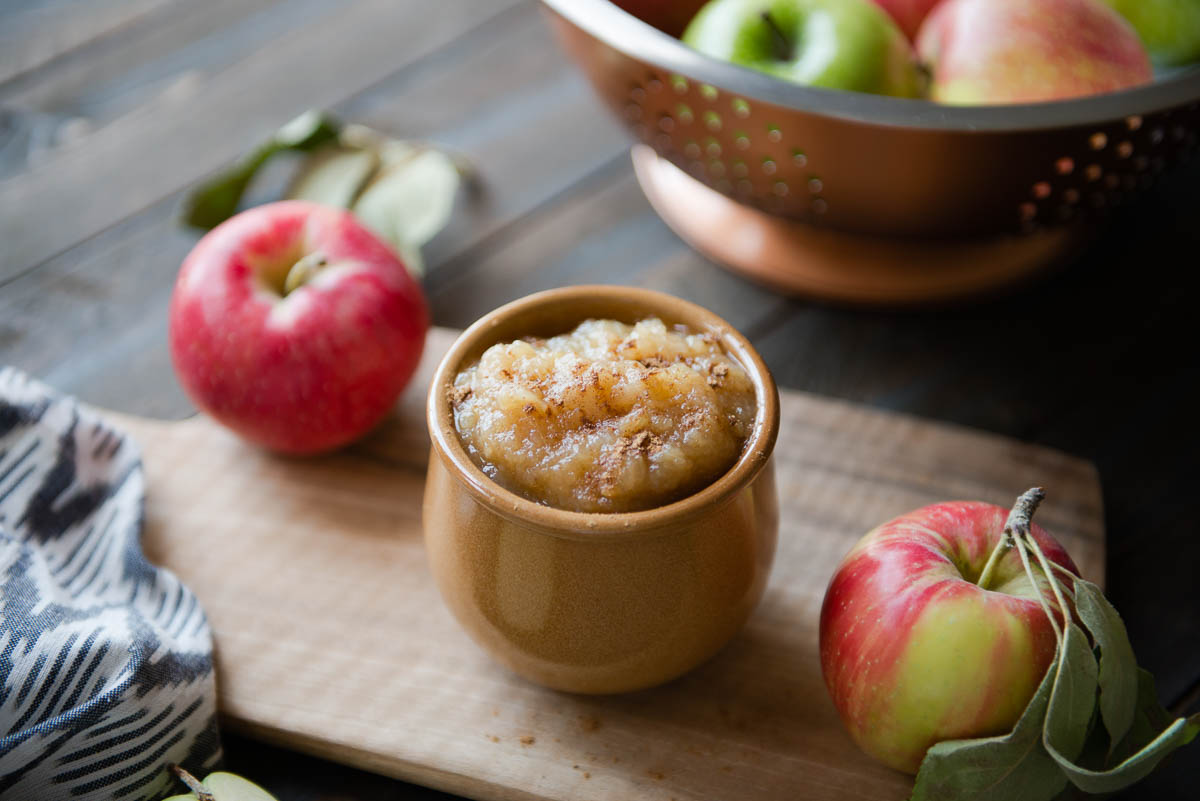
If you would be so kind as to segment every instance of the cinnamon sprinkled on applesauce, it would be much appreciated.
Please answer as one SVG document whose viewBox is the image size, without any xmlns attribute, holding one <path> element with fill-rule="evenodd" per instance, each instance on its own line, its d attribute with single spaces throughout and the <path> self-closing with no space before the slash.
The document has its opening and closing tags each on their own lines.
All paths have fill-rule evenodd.
<svg viewBox="0 0 1200 801">
<path fill-rule="evenodd" d="M 547 339 L 530 338 L 491 346 L 476 363 L 459 373 L 450 394 L 456 428 L 474 463 L 501 485 L 532 500 L 570 511 L 619 512 L 647 509 L 675 501 L 706 486 L 733 466 L 750 434 L 755 416 L 754 388 L 744 369 L 724 353 L 715 335 L 694 333 L 652 317 L 631 326 L 610 320 L 588 320 L 569 333 Z"/>
</svg>

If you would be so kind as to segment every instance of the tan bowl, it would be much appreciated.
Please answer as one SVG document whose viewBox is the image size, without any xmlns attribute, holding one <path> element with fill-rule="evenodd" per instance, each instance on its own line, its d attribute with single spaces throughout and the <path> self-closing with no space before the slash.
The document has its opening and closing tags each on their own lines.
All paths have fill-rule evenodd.
<svg viewBox="0 0 1200 801">
<path fill-rule="evenodd" d="M 705 309 L 664 294 L 625 287 L 581 286 L 535 294 L 490 312 L 461 335 L 439 365 L 430 390 L 427 413 L 432 443 L 423 510 L 425 540 L 432 570 L 445 601 L 467 632 L 499 661 L 526 678 L 556 689 L 586 693 L 614 693 L 650 687 L 673 679 L 712 656 L 737 632 L 761 597 L 774 553 L 779 522 L 772 455 L 779 424 L 778 392 L 769 371 L 751 345 L 727 323 Z M 631 323 L 649 316 L 717 335 L 726 351 L 746 369 L 754 385 L 758 407 L 754 429 L 738 462 L 720 479 L 694 495 L 654 510 L 617 514 L 569 512 L 534 503 L 498 486 L 468 458 L 455 429 L 448 395 L 455 375 L 493 344 L 529 335 L 548 336 L 567 332 L 586 318 L 606 318 Z"/>
</svg>

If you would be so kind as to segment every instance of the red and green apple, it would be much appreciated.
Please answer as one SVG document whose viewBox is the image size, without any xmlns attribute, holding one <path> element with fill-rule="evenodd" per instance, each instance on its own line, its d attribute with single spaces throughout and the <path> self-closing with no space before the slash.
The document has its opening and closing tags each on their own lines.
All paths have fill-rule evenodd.
<svg viewBox="0 0 1200 801">
<path fill-rule="evenodd" d="M 980 502 L 949 502 L 925 507 L 887 522 L 865 535 L 844 559 L 827 588 L 820 619 L 820 659 L 825 680 L 839 714 L 854 741 L 868 754 L 899 770 L 915 774 L 928 748 L 939 741 L 1002 734 L 1011 731 L 1056 655 L 1057 635 L 1039 599 L 1052 597 L 1044 575 L 1036 572 L 1031 582 L 1015 547 L 987 563 L 1003 537 L 1010 510 Z M 1046 532 L 1035 524 L 1030 531 L 1048 558 L 1073 573 L 1078 572 L 1066 551 Z"/>
<path fill-rule="evenodd" d="M 1145 84 L 1152 80 L 1152 68 L 1147 52 L 1133 27 L 1112 9 L 1097 0 L 943 0 L 922 24 L 917 40 L 918 53 L 931 72 L 930 97 L 940 103 L 970 105 L 1043 102 L 1104 93 Z"/>
<path fill-rule="evenodd" d="M 285 201 L 250 208 L 221 224 L 201 239 L 185 259 L 176 282 L 169 309 L 169 346 L 176 373 L 187 395 L 202 410 L 250 441 L 279 452 L 310 453 L 336 448 L 364 434 L 387 414 L 416 369 L 430 319 L 422 290 L 393 251 L 346 210 L 300 201 Z"/>
</svg>

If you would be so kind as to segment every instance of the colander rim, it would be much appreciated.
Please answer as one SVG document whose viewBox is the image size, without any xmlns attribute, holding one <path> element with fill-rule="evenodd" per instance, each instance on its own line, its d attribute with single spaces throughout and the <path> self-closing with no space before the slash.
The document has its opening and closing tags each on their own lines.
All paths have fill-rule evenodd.
<svg viewBox="0 0 1200 801">
<path fill-rule="evenodd" d="M 765 74 L 704 55 L 607 0 L 540 0 L 549 9 L 598 40 L 632 58 L 744 98 L 769 103 L 800 112 L 871 125 L 943 132 L 1007 132 L 1049 130 L 1105 124 L 1121 118 L 1146 115 L 1200 101 L 1200 64 L 1177 69 L 1148 85 L 1084 98 L 1040 103 L 984 106 L 947 106 L 926 100 L 899 98 L 791 84 Z"/>
</svg>

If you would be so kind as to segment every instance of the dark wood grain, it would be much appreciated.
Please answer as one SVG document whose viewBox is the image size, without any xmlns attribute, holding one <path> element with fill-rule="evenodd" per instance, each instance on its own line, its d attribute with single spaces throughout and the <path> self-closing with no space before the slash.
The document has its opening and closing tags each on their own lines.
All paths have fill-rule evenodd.
<svg viewBox="0 0 1200 801">
<path fill-rule="evenodd" d="M 22 74 L 129 27 L 155 11 L 180 0 L 6 0 L 0 31 L 0 82 Z"/>
<path fill-rule="evenodd" d="M 468 0 L 442 0 L 435 5 L 415 0 L 360 0 L 335 6 L 308 25 L 271 40 L 271 47 L 256 49 L 239 62 L 180 84 L 181 88 L 159 96 L 4 181 L 0 193 L 0 240 L 6 244 L 0 259 L 0 281 L 18 274 L 208 173 L 265 138 L 281 124 L 307 108 L 328 106 L 423 58 L 511 4 L 514 0 L 495 0 L 482 8 Z M 28 226 L 17 221 L 28 218 L 57 220 L 54 225 Z"/>
<path fill-rule="evenodd" d="M 552 286 L 593 281 L 651 286 L 701 302 L 750 335 L 783 385 L 975 427 L 1063 449 L 1095 461 L 1103 477 L 1109 554 L 1108 591 L 1124 616 L 1141 660 L 1158 675 L 1163 700 L 1200 711 L 1200 545 L 1194 508 L 1200 374 L 1192 298 L 1183 288 L 1200 248 L 1200 167 L 1192 166 L 1133 208 L 1117 212 L 1094 245 L 1061 272 L 1000 299 L 950 309 L 900 313 L 830 308 L 780 297 L 718 269 L 682 244 L 656 219 L 631 177 L 624 136 L 550 40 L 533 0 L 356 1 L 333 5 L 320 0 L 14 0 L 0 5 L 0 362 L 12 363 L 94 403 L 146 415 L 181 418 L 192 410 L 174 381 L 165 347 L 166 306 L 177 266 L 197 237 L 174 222 L 182 192 L 304 108 L 318 106 L 404 136 L 436 140 L 477 161 L 487 188 L 428 249 L 427 287 L 438 324 L 461 326 L 507 299 Z M 260 779 L 284 801 L 445 798 L 438 794 L 231 736 L 227 740 L 230 767 Z M 1183 755 L 1122 799 L 1194 799 L 1194 757 Z M 287 178 L 282 165 L 259 182 L 254 199 L 272 198 Z"/>
<path fill-rule="evenodd" d="M 54 159 L 58 152 L 74 146 L 146 104 L 192 90 L 207 76 L 239 62 L 261 47 L 264 38 L 281 36 L 318 19 L 328 9 L 318 0 L 285 3 L 278 0 L 213 0 L 203 3 L 173 2 L 49 63 L 0 84 L 0 102 L 9 131 L 0 150 L 0 179 L 21 173 L 36 164 Z"/>
</svg>

